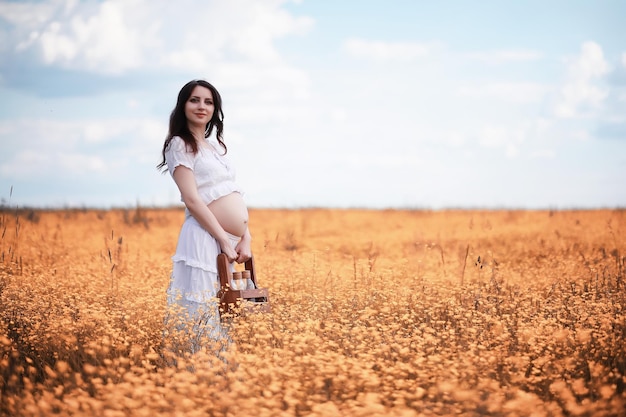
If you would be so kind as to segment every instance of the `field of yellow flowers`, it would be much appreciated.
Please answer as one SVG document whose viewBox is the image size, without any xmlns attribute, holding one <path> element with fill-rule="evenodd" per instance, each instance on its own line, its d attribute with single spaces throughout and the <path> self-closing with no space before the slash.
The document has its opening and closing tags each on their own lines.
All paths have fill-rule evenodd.
<svg viewBox="0 0 626 417">
<path fill-rule="evenodd" d="M 626 412 L 626 210 L 561 211 L 347 210 L 313 209 L 283 210 L 251 209 L 250 225 L 259 284 L 270 289 L 272 312 L 235 318 L 230 331 L 233 342 L 220 359 L 210 349 L 167 362 L 163 347 L 165 296 L 178 232 L 184 216 L 182 209 L 157 209 L 32 211 L 4 208 L 0 214 L 0 415 L 23 416 L 445 416 L 620 416 Z"/>
</svg>

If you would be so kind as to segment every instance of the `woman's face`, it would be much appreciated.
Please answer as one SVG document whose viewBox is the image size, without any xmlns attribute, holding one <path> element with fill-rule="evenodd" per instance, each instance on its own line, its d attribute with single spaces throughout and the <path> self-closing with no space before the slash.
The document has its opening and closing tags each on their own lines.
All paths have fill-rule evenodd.
<svg viewBox="0 0 626 417">
<path fill-rule="evenodd" d="M 189 127 L 202 127 L 203 130 L 213 116 L 214 109 L 214 105 L 212 93 L 208 88 L 201 86 L 196 86 L 185 104 L 185 114 Z"/>
</svg>

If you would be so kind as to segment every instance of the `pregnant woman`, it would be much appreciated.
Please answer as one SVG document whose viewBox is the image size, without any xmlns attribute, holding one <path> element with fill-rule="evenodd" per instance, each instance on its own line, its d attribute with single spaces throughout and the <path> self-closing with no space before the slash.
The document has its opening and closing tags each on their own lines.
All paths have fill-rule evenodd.
<svg viewBox="0 0 626 417">
<path fill-rule="evenodd" d="M 169 129 L 162 151 L 163 161 L 157 166 L 160 170 L 166 167 L 179 189 L 182 201 L 185 205 L 185 220 L 180 231 L 176 251 L 173 257 L 173 268 L 167 295 L 169 313 L 166 322 L 172 328 L 185 332 L 189 346 L 183 350 L 197 352 L 207 341 L 223 342 L 227 340 L 226 330 L 221 326 L 216 296 L 219 289 L 219 280 L 217 272 L 217 254 L 225 253 L 230 262 L 242 263 L 251 258 L 251 237 L 248 227 L 248 212 L 242 196 L 242 191 L 235 181 L 235 173 L 225 156 L 227 148 L 223 140 L 223 115 L 221 98 L 214 86 L 203 80 L 193 80 L 185 85 L 179 92 L 176 105 L 170 116 Z M 215 139 L 210 138 L 215 129 Z"/>
</svg>

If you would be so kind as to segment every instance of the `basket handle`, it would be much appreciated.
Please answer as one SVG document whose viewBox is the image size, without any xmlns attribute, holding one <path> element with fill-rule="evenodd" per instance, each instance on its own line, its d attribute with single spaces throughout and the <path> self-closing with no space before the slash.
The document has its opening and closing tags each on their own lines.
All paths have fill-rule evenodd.
<svg viewBox="0 0 626 417">
<path fill-rule="evenodd" d="M 230 268 L 230 264 L 227 257 L 224 253 L 220 253 L 217 257 L 217 264 L 218 274 L 220 281 L 220 288 L 226 288 L 232 278 L 232 273 Z M 257 278 L 256 278 L 254 262 L 254 256 L 252 255 L 250 259 L 245 262 L 245 269 L 250 271 L 251 279 L 257 288 L 258 288 Z"/>
</svg>

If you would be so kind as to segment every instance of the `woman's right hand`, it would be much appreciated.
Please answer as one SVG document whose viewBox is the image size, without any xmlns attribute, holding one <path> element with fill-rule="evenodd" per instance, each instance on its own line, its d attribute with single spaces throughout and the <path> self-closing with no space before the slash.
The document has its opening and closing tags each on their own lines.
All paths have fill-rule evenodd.
<svg viewBox="0 0 626 417">
<path fill-rule="evenodd" d="M 229 244 L 227 245 L 220 246 L 222 247 L 222 252 L 226 255 L 229 262 L 232 263 L 236 261 L 238 259 L 239 255 Z"/>
</svg>

